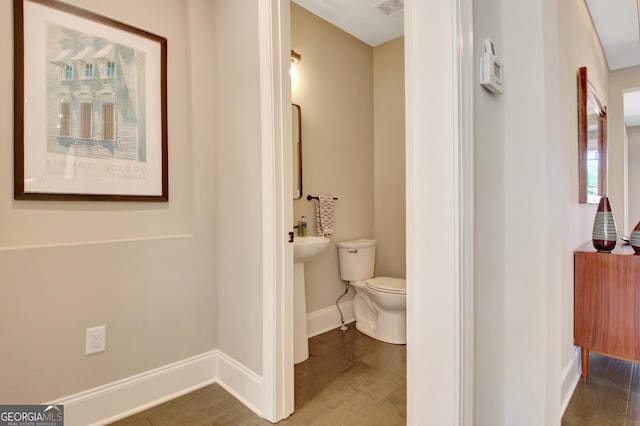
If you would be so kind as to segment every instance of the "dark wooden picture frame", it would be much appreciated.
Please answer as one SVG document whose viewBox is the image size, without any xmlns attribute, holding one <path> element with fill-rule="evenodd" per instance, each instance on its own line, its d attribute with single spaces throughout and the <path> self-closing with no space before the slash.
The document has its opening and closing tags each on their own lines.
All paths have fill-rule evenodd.
<svg viewBox="0 0 640 426">
<path fill-rule="evenodd" d="M 14 30 L 14 199 L 23 200 L 168 201 L 167 65 L 167 42 L 165 38 L 57 0 L 13 0 Z"/>
</svg>

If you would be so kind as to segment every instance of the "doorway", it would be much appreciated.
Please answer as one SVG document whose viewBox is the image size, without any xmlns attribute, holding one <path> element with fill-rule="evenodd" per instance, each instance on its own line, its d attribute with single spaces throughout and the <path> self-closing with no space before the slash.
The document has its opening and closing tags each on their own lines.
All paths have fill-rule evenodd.
<svg viewBox="0 0 640 426">
<path fill-rule="evenodd" d="M 447 4 L 434 0 L 423 1 L 405 0 L 406 185 L 407 229 L 407 371 L 407 424 L 472 424 L 472 326 L 473 310 L 471 286 L 472 254 L 472 229 L 469 219 L 473 211 L 471 130 L 472 110 L 471 90 L 473 61 L 469 35 L 471 31 L 471 2 L 463 0 Z M 285 241 L 291 223 L 290 190 L 284 192 L 285 178 L 291 183 L 291 164 L 284 170 L 283 144 L 290 141 L 291 121 L 287 118 L 290 101 L 288 62 L 290 47 L 288 0 L 260 1 L 259 9 L 263 122 L 263 174 L 272 184 L 266 185 L 263 208 L 273 213 L 273 219 L 265 221 L 265 234 L 277 241 L 270 264 L 265 262 L 263 296 L 263 373 L 264 417 L 274 422 L 286 417 L 293 411 L 292 314 L 292 250 Z M 437 90 L 430 84 L 439 81 Z"/>
<path fill-rule="evenodd" d="M 335 20 L 318 6 L 328 4 L 323 0 L 292 0 L 290 6 L 292 63 L 292 102 L 301 112 L 303 191 L 293 202 L 294 224 L 306 217 L 309 236 L 319 235 L 315 210 L 319 203 L 312 198 L 327 194 L 334 198 L 335 222 L 325 249 L 304 264 L 306 300 L 296 300 L 296 307 L 307 314 L 307 333 L 311 337 L 339 328 L 341 320 L 349 324 L 370 305 L 364 303 L 363 293 L 357 297 L 355 288 L 341 279 L 344 264 L 339 266 L 338 246 L 343 242 L 366 238 L 375 240 L 375 276 L 405 279 L 406 275 L 405 236 L 405 180 L 404 43 L 401 13 L 390 16 L 367 5 L 358 10 L 356 1 L 348 4 L 356 10 L 342 13 L 343 20 Z M 365 379 L 372 385 L 384 374 L 387 389 L 372 396 L 376 409 L 383 405 L 399 415 L 405 411 L 405 356 L 389 356 L 387 364 L 376 362 L 375 357 L 398 350 L 403 354 L 407 346 L 386 350 L 385 343 L 374 345 L 365 358 L 360 350 L 368 345 L 352 344 L 353 333 L 359 333 L 352 322 L 343 334 L 344 340 L 334 345 L 335 351 L 323 351 L 323 346 L 308 343 L 312 350 L 309 359 L 295 351 L 295 410 L 309 411 L 300 401 L 316 406 L 329 392 L 336 403 L 331 408 L 338 410 L 348 403 L 353 410 L 365 408 L 372 401 L 349 396 L 349 391 Z M 325 388 L 326 380 L 311 373 L 319 363 L 327 366 L 327 375 L 331 375 L 332 367 L 344 369 L 345 375 L 336 378 L 342 384 L 351 376 L 350 386 L 336 390 L 336 381 Z M 364 334 L 370 336 L 362 340 L 380 338 L 376 331 L 384 328 L 376 322 L 376 311 L 368 310 L 368 320 L 359 319 L 358 331 L 369 325 Z M 298 350 L 307 343 L 307 334 L 294 336 Z M 404 328 L 395 335 L 386 339 L 397 343 L 405 337 Z M 359 31 L 358 21 L 379 30 Z M 385 405 L 386 391 L 394 393 L 393 404 Z M 356 368 L 362 368 L 361 375 L 348 375 Z M 345 393 L 344 398 L 336 398 L 336 392 Z M 296 237 L 295 245 L 303 241 Z M 296 326 L 304 323 L 296 319 Z"/>
</svg>

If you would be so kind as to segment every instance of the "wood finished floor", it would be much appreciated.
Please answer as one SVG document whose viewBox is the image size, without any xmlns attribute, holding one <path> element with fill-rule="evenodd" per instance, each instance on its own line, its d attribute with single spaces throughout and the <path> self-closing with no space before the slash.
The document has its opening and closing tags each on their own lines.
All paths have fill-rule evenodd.
<svg viewBox="0 0 640 426">
<path fill-rule="evenodd" d="M 406 419 L 406 346 L 379 342 L 355 330 L 354 324 L 350 324 L 347 331 L 334 330 L 309 339 L 310 359 L 295 366 L 295 411 L 293 415 L 282 421 L 277 425 L 382 425 L 386 426 L 405 425 Z M 200 425 L 228 425 L 232 426 L 271 425 L 268 421 L 261 419 L 218 385 L 211 385 L 112 424 L 117 426 Z"/>
<path fill-rule="evenodd" d="M 579 382 L 562 420 L 562 426 L 633 426 L 640 425 L 640 366 L 632 363 L 602 356 L 595 354 L 591 354 L 589 376 L 588 380 Z"/>
</svg>

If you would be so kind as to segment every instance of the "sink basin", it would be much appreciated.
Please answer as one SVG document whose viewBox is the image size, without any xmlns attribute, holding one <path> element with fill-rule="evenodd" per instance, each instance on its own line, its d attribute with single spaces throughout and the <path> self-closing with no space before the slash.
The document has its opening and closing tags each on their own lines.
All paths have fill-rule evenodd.
<svg viewBox="0 0 640 426">
<path fill-rule="evenodd" d="M 295 237 L 294 242 L 294 263 L 303 263 L 307 261 L 324 250 L 330 244 L 330 239 L 322 236 L 308 236 L 304 237 Z"/>
</svg>

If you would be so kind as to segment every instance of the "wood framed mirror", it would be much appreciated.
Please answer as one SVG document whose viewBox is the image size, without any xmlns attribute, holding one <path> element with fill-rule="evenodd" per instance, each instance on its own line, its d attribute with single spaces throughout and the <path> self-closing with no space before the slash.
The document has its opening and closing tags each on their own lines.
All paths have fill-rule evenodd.
<svg viewBox="0 0 640 426">
<path fill-rule="evenodd" d="M 579 164 L 579 203 L 597 204 L 601 196 L 606 195 L 607 171 L 607 108 L 601 101 L 595 89 L 588 79 L 586 66 L 578 69 L 578 114 Z"/>
</svg>

